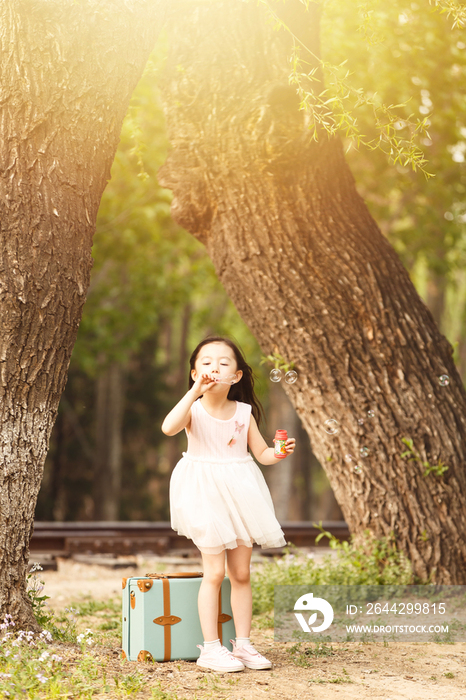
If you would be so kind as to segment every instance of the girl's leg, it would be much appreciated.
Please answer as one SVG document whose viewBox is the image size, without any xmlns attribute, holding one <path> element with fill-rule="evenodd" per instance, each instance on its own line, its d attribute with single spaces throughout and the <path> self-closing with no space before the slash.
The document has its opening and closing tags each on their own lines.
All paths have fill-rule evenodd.
<svg viewBox="0 0 466 700">
<path fill-rule="evenodd" d="M 237 637 L 249 638 L 251 629 L 252 611 L 252 594 L 250 582 L 250 563 L 252 551 L 252 547 L 248 547 L 244 545 L 239 545 L 238 547 L 227 551 L 227 571 L 231 584 L 231 604 Z"/>
<path fill-rule="evenodd" d="M 219 590 L 225 575 L 225 551 L 215 555 L 201 552 L 203 563 L 203 577 L 199 591 L 198 600 L 198 605 L 200 621 L 204 639 L 205 642 L 212 641 L 218 639 L 218 606 Z"/>
<path fill-rule="evenodd" d="M 248 668 L 256 670 L 272 668 L 272 663 L 258 652 L 249 641 L 252 617 L 252 593 L 250 581 L 250 564 L 252 548 L 240 544 L 238 547 L 227 552 L 227 571 L 232 584 L 231 601 L 236 633 L 236 640 L 233 644 L 233 656 L 239 660 Z"/>
</svg>

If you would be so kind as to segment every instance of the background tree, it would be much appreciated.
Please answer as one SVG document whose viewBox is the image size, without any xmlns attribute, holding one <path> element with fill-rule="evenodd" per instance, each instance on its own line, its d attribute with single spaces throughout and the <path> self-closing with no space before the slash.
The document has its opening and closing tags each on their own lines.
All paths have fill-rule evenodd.
<svg viewBox="0 0 466 700">
<path fill-rule="evenodd" d="M 401 262 L 382 235 L 357 192 L 338 138 L 327 138 L 318 121 L 322 106 L 311 78 L 306 85 L 308 105 L 315 94 L 315 107 L 301 112 L 293 89 L 288 86 L 287 59 L 296 40 L 309 50 L 307 61 L 312 80 L 319 77 L 319 6 L 288 2 L 281 17 L 293 34 L 272 31 L 261 9 L 249 4 L 220 3 L 207 7 L 200 5 L 170 26 L 167 71 L 161 86 L 172 150 L 161 172 L 160 181 L 174 192 L 172 212 L 176 220 L 205 244 L 222 283 L 267 355 L 277 347 L 280 354 L 296 363 L 302 381 L 286 389 L 313 442 L 315 453 L 324 466 L 350 528 L 355 534 L 368 527 L 376 536 L 394 533 L 399 547 L 408 553 L 417 575 L 425 578 L 434 573 L 440 583 L 463 582 L 465 574 L 464 464 L 466 395 L 452 359 L 452 348 L 436 327 L 430 312 L 419 298 Z M 403 438 L 411 440 L 413 461 L 403 459 Z M 309 125 L 320 131 L 318 141 L 309 141 Z M 449 375 L 449 388 L 438 384 L 441 375 Z M 327 431 L 329 419 L 339 428 Z M 417 8 L 421 19 L 429 11 Z M 398 119 L 407 117 L 400 107 Z"/>
<path fill-rule="evenodd" d="M 89 282 L 92 238 L 101 195 L 106 184 L 129 100 L 154 44 L 159 24 L 163 19 L 159 3 L 132 3 L 109 0 L 103 4 L 88 2 L 75 4 L 72 0 L 41 2 L 30 1 L 20 3 L 4 2 L 0 9 L 1 72 L 2 76 L 0 117 L 1 167 L 0 227 L 1 235 L 1 283 L 0 324 L 1 401 L 0 544 L 0 608 L 11 613 L 18 625 L 36 626 L 25 590 L 29 538 L 49 440 L 63 388 Z"/>
</svg>

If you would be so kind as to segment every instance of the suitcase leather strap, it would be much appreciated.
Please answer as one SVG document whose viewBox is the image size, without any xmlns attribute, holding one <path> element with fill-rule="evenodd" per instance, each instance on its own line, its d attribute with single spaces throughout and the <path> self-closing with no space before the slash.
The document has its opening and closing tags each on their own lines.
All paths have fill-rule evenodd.
<svg viewBox="0 0 466 700">
<path fill-rule="evenodd" d="M 164 629 L 164 661 L 169 661 L 171 656 L 171 625 L 181 621 L 181 618 L 170 615 L 170 587 L 168 578 L 162 578 L 163 594 L 163 601 L 164 615 L 158 618 L 154 619 L 154 623 L 163 625 Z"/>
</svg>

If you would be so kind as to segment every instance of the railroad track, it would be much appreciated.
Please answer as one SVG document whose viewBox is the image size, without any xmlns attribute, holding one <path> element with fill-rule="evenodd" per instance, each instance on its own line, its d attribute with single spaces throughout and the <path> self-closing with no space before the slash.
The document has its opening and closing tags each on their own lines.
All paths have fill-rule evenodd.
<svg viewBox="0 0 466 700">
<path fill-rule="evenodd" d="M 181 554 L 189 555 L 189 551 L 196 549 L 194 544 L 186 538 L 179 536 L 170 526 L 170 522 L 35 522 L 33 534 L 30 543 L 31 554 L 38 552 L 67 557 L 76 554 L 111 554 L 124 555 L 142 553 L 164 554 L 174 550 Z M 297 546 L 314 546 L 316 538 L 322 531 L 312 522 L 286 522 L 281 524 L 286 540 Z M 346 540 L 350 537 L 347 524 L 342 521 L 328 521 L 322 523 L 322 527 L 340 540 Z M 277 554 L 282 550 L 264 550 L 266 554 Z M 322 545 L 328 541 L 323 537 Z"/>
</svg>

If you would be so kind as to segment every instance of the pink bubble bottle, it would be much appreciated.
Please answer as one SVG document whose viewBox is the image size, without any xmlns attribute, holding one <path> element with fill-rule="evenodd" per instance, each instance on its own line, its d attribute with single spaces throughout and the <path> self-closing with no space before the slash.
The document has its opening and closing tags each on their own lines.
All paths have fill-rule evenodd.
<svg viewBox="0 0 466 700">
<path fill-rule="evenodd" d="M 274 457 L 276 458 L 283 459 L 287 457 L 287 454 L 285 446 L 287 438 L 287 431 L 279 429 L 276 432 L 274 440 Z"/>
</svg>

